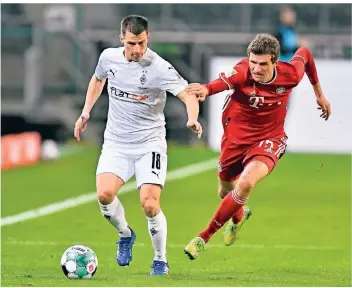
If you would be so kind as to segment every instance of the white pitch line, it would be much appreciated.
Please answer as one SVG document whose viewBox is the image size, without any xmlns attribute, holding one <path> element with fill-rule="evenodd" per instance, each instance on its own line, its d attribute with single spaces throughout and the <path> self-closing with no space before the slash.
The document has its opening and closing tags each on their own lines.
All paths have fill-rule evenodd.
<svg viewBox="0 0 352 288">
<path fill-rule="evenodd" d="M 72 198 L 59 202 L 44 206 L 40 208 L 32 210 L 27 211 L 16 215 L 6 217 L 1 219 L 1 227 L 10 225 L 24 221 L 48 215 L 67 209 L 75 207 L 91 202 L 96 201 L 96 192 L 91 192 L 91 193 Z M 166 181 L 171 181 L 180 179 L 195 175 L 217 168 L 218 158 L 209 160 L 187 166 L 168 172 Z M 133 191 L 137 189 L 136 186 L 137 186 L 136 182 L 127 183 L 127 184 L 123 186 L 119 193 L 119 195 Z"/>
<path fill-rule="evenodd" d="M 327 246 L 316 246 L 294 245 L 276 245 L 254 244 L 235 244 L 230 248 L 222 244 L 207 244 L 206 247 L 211 248 L 225 248 L 229 249 L 233 248 L 244 249 L 269 249 L 306 250 L 343 250 L 339 247 Z M 34 241 L 20 241 L 10 240 L 3 243 L 5 244 L 12 245 L 29 246 L 33 245 L 34 246 L 72 246 L 72 241 L 71 243 L 67 242 L 56 242 Z M 112 242 L 90 242 L 90 246 L 113 246 Z M 187 244 L 176 244 L 168 243 L 166 247 L 173 248 L 184 248 Z M 146 245 L 143 243 L 135 243 L 134 245 L 137 247 L 145 247 L 150 248 L 150 244 Z"/>
</svg>

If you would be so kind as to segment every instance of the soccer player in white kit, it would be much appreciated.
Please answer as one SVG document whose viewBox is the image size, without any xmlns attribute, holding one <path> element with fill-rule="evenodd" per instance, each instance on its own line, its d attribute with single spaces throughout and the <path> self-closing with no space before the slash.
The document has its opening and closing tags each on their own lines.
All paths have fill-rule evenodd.
<svg viewBox="0 0 352 288">
<path fill-rule="evenodd" d="M 102 92 L 106 79 L 108 79 L 109 107 L 108 118 L 104 135 L 104 141 L 96 173 L 97 195 L 100 208 L 104 217 L 116 228 L 120 238 L 116 256 L 117 263 L 121 266 L 129 265 L 132 258 L 132 247 L 136 238 L 136 234 L 128 225 L 126 220 L 123 206 L 117 197 L 117 192 L 135 173 L 137 186 L 140 191 L 140 200 L 147 219 L 149 233 L 155 253 L 152 265 L 151 275 L 161 275 L 168 274 L 169 267 L 166 256 L 167 222 L 159 203 L 160 195 L 165 182 L 167 167 L 167 152 L 165 122 L 163 111 L 166 100 L 166 91 L 178 96 L 186 105 L 188 117 L 187 126 L 201 137 L 202 128 L 198 121 L 199 105 L 197 96 L 188 94 L 185 90 L 188 84 L 169 63 L 147 47 L 150 34 L 148 30 L 148 20 L 140 16 L 131 15 L 124 18 L 121 23 L 121 32 L 120 39 L 124 46 L 119 48 L 109 48 L 103 51 L 99 59 L 95 72 L 90 81 L 83 110 L 75 125 L 74 134 L 77 140 L 80 141 L 80 133 L 84 131 L 92 108 Z"/>
</svg>

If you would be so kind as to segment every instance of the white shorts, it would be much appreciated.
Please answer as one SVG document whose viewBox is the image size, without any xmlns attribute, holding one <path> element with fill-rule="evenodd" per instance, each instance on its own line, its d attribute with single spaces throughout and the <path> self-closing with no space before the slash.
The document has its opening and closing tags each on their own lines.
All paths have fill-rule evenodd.
<svg viewBox="0 0 352 288">
<path fill-rule="evenodd" d="M 167 169 L 167 155 L 164 143 L 156 144 L 151 147 L 139 146 L 141 147 L 132 146 L 126 147 L 118 146 L 110 142 L 105 142 L 100 156 L 97 168 L 96 175 L 103 173 L 113 173 L 123 180 L 126 183 L 134 174 L 136 177 L 136 181 L 138 190 L 143 184 L 156 184 L 164 187 Z"/>
</svg>

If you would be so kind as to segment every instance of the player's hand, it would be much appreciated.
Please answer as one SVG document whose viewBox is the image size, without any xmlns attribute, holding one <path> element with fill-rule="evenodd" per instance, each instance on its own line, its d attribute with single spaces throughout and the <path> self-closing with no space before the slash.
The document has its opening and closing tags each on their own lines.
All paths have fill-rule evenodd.
<svg viewBox="0 0 352 288">
<path fill-rule="evenodd" d="M 299 46 L 302 47 L 309 47 L 309 41 L 306 39 L 300 39 L 299 42 Z"/>
<path fill-rule="evenodd" d="M 317 109 L 321 110 L 322 113 L 321 113 L 320 117 L 326 120 L 328 120 L 330 115 L 331 115 L 331 106 L 327 99 L 323 96 L 321 96 L 321 97 L 317 99 L 317 103 L 319 107 Z"/>
<path fill-rule="evenodd" d="M 198 139 L 200 139 L 202 134 L 202 128 L 201 124 L 198 121 L 194 120 L 188 120 L 187 125 L 187 127 L 191 129 L 192 131 L 198 135 Z"/>
<path fill-rule="evenodd" d="M 186 89 L 185 89 L 187 93 L 191 94 L 195 94 L 196 95 L 199 102 L 203 102 L 207 97 L 209 93 L 208 89 L 204 86 L 199 83 L 192 83 L 188 85 Z"/>
<path fill-rule="evenodd" d="M 89 120 L 90 116 L 90 114 L 86 112 L 83 112 L 78 119 L 75 124 L 74 132 L 74 136 L 78 142 L 79 140 L 80 142 L 80 133 L 84 131 L 86 129 L 88 120 Z"/>
</svg>

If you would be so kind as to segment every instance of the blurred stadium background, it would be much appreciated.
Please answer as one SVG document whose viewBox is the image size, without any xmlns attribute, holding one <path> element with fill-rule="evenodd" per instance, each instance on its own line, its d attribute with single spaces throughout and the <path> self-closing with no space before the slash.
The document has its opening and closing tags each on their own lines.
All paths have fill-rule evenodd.
<svg viewBox="0 0 352 288">
<path fill-rule="evenodd" d="M 183 104 L 173 96 L 168 98 L 165 111 L 169 146 L 169 171 L 179 169 L 195 163 L 213 163 L 212 167 L 172 181 L 166 187 L 161 202 L 169 224 L 169 259 L 172 273 L 168 279 L 149 279 L 148 274 L 152 252 L 149 243 L 145 220 L 139 206 L 138 193 L 121 194 L 129 222 L 138 232 L 133 265 L 127 269 L 117 269 L 114 258 L 114 232 L 101 216 L 91 192 L 95 190 L 95 170 L 107 114 L 108 100 L 106 89 L 93 109 L 88 127 L 83 136 L 84 142 L 79 145 L 73 141 L 73 126 L 83 106 L 87 86 L 101 52 L 107 47 L 120 45 L 118 37 L 120 21 L 128 14 L 139 14 L 149 18 L 151 34 L 150 47 L 171 63 L 190 82 L 206 82 L 215 78 L 218 72 L 228 69 L 246 54 L 246 47 L 255 34 L 262 32 L 277 34 L 282 4 L 1 4 L 1 105 L 2 171 L 1 213 L 2 221 L 2 286 L 242 286 L 351 286 L 351 187 L 352 117 L 348 107 L 352 93 L 351 70 L 352 49 L 351 38 L 351 4 L 290 4 L 296 15 L 295 30 L 308 44 L 316 60 L 320 79 L 327 98 L 331 101 L 333 114 L 328 122 L 322 122 L 316 109 L 313 92 L 306 78 L 294 93 L 289 108 L 287 126 L 289 151 L 273 174 L 257 188 L 249 203 L 254 211 L 254 216 L 245 228 L 239 244 L 222 250 L 220 232 L 206 253 L 194 263 L 190 263 L 182 253 L 183 246 L 205 225 L 219 202 L 217 194 L 216 160 L 221 133 L 220 118 L 223 94 L 201 105 L 200 120 L 206 133 L 201 141 L 185 128 L 186 111 Z M 97 252 L 101 264 L 93 282 L 67 282 L 60 270 L 59 260 L 63 251 L 73 243 L 83 243 Z M 10 216 L 25 212 L 38 213 L 38 208 L 82 195 L 87 195 L 86 204 L 24 222 Z M 45 157 L 56 161 L 43 162 Z"/>
</svg>

